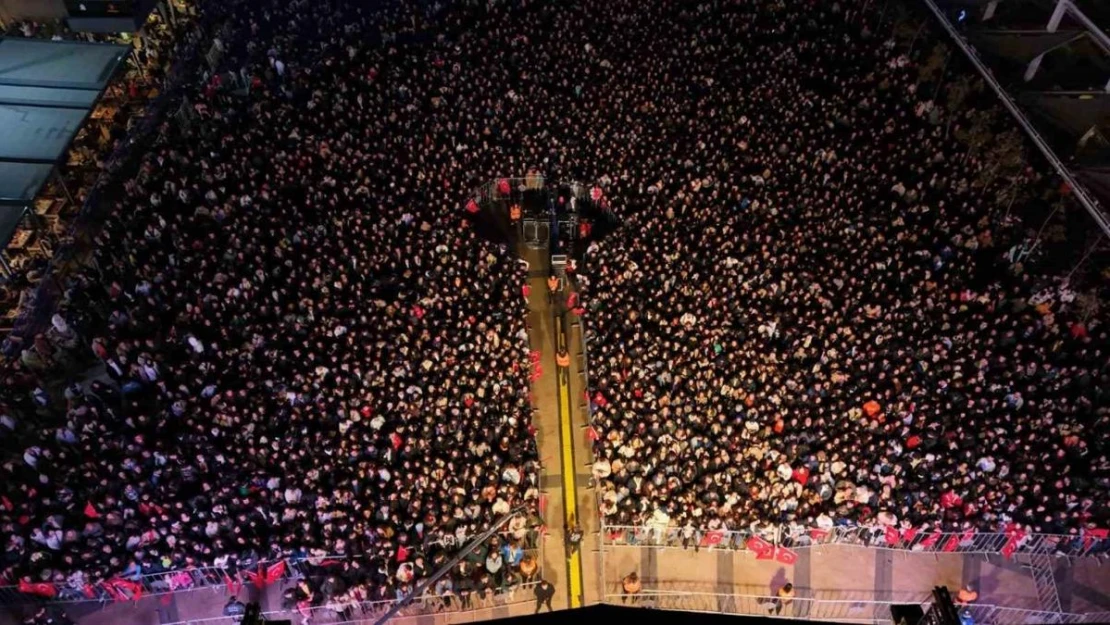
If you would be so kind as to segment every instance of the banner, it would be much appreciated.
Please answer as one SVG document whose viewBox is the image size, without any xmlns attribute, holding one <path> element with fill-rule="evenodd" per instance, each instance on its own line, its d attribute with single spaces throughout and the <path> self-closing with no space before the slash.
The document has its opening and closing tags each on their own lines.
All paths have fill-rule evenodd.
<svg viewBox="0 0 1110 625">
<path fill-rule="evenodd" d="M 939 541 L 942 536 L 942 532 L 937 531 L 927 537 L 920 543 L 921 547 L 927 549 L 933 547 Z"/>
<path fill-rule="evenodd" d="M 48 598 L 53 598 L 57 596 L 57 591 L 54 585 L 49 583 L 32 583 L 21 580 L 18 586 L 19 591 L 23 593 L 35 595 Z"/>
<path fill-rule="evenodd" d="M 775 558 L 777 561 L 785 565 L 792 566 L 796 563 L 798 557 L 797 553 L 784 547 L 779 547 L 776 551 Z"/>
<path fill-rule="evenodd" d="M 750 550 L 756 553 L 758 559 L 769 559 L 773 556 L 774 546 L 762 538 L 754 535 L 745 542 L 745 546 Z M 766 558 L 760 557 L 764 554 L 768 554 Z"/>
<path fill-rule="evenodd" d="M 887 526 L 884 531 L 884 536 L 887 544 L 891 546 L 895 546 L 899 543 L 901 538 L 897 529 L 891 526 Z"/>
<path fill-rule="evenodd" d="M 265 574 L 265 583 L 268 585 L 277 582 L 286 573 L 286 564 L 284 560 L 282 560 L 268 567 Z"/>
</svg>

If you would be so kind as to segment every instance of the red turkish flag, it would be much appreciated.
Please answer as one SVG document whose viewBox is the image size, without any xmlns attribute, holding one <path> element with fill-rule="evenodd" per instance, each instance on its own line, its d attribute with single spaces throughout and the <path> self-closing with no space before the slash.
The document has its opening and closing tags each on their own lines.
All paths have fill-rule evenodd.
<svg viewBox="0 0 1110 625">
<path fill-rule="evenodd" d="M 813 528 L 809 530 L 809 534 L 812 540 L 816 541 L 820 541 L 825 539 L 829 535 L 829 531 L 821 528 Z"/>
<path fill-rule="evenodd" d="M 509 195 L 511 188 L 508 179 L 501 178 L 497 183 L 497 190 L 500 195 Z"/>
<path fill-rule="evenodd" d="M 757 555 L 757 559 L 770 559 L 773 555 L 774 547 L 772 544 L 758 536 L 753 536 L 746 541 L 745 544 L 748 549 L 756 553 Z M 768 554 L 767 558 L 758 557 L 763 554 Z"/>
<path fill-rule="evenodd" d="M 113 602 L 121 602 L 126 600 L 126 596 L 110 582 L 103 582 L 101 585 L 111 598 L 112 598 Z"/>
<path fill-rule="evenodd" d="M 229 595 L 236 596 L 243 587 L 243 583 L 241 579 L 238 575 L 234 578 L 232 578 L 225 573 L 224 575 L 224 579 L 227 589 Z"/>
<path fill-rule="evenodd" d="M 955 536 L 951 536 L 945 543 L 941 550 L 947 552 L 953 552 L 957 550 L 959 546 L 959 539 Z"/>
<path fill-rule="evenodd" d="M 45 583 L 31 583 L 21 580 L 18 586 L 20 592 L 50 598 L 55 598 L 57 591 L 53 584 Z"/>
<path fill-rule="evenodd" d="M 775 558 L 777 561 L 785 565 L 791 566 L 795 564 L 798 557 L 797 553 L 789 549 L 780 546 L 776 551 Z"/>
<path fill-rule="evenodd" d="M 702 540 L 702 546 L 714 546 L 719 545 L 722 541 L 724 536 L 723 532 L 716 530 L 706 532 Z"/>
<path fill-rule="evenodd" d="M 941 506 L 947 509 L 949 508 L 962 507 L 962 499 L 952 491 L 947 491 L 941 495 L 940 502 Z"/>
<path fill-rule="evenodd" d="M 894 546 L 898 544 L 900 540 L 900 536 L 898 531 L 896 528 L 888 526 L 884 531 L 885 539 L 888 545 Z"/>
<path fill-rule="evenodd" d="M 1001 554 L 1008 560 L 1012 558 L 1012 556 L 1016 550 L 1019 539 L 1016 535 L 1010 535 L 1001 550 Z"/>
<path fill-rule="evenodd" d="M 266 577 L 262 565 L 260 564 L 257 572 L 251 571 L 244 571 L 247 577 L 253 585 L 260 589 L 264 588 L 266 584 Z"/>
<path fill-rule="evenodd" d="M 935 545 L 940 539 L 942 535 L 941 531 L 936 531 L 931 535 L 925 538 L 920 544 L 923 548 L 929 548 Z"/>
<path fill-rule="evenodd" d="M 756 560 L 770 560 L 774 559 L 775 550 L 772 546 L 772 548 L 765 551 L 756 552 Z"/>
<path fill-rule="evenodd" d="M 116 592 L 109 591 L 112 595 L 114 600 L 119 601 L 131 600 L 138 601 L 143 596 L 143 590 L 141 584 L 127 580 L 121 579 L 115 579 L 105 582 L 105 585 Z"/>
<path fill-rule="evenodd" d="M 907 528 L 902 531 L 902 537 L 907 543 L 911 543 L 916 536 L 918 532 L 917 528 Z"/>
<path fill-rule="evenodd" d="M 471 214 L 476 214 L 480 211 L 478 204 L 472 199 L 467 202 L 465 207 L 466 211 Z"/>
<path fill-rule="evenodd" d="M 1084 550 L 1089 549 L 1092 544 L 1097 540 L 1103 540 L 1110 536 L 1110 530 L 1103 528 L 1095 528 L 1091 529 L 1085 530 L 1082 537 Z"/>
<path fill-rule="evenodd" d="M 84 508 L 84 512 L 85 516 L 91 519 L 96 519 L 100 517 L 100 515 L 91 502 L 88 502 Z"/>
<path fill-rule="evenodd" d="M 284 560 L 282 560 L 268 567 L 265 573 L 265 584 L 269 585 L 274 583 L 281 579 L 281 577 L 286 573 L 286 564 Z"/>
</svg>

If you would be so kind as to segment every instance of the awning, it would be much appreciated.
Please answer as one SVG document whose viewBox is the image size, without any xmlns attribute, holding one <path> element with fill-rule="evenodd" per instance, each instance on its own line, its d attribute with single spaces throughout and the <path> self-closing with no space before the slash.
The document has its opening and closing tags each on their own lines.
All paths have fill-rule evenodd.
<svg viewBox="0 0 1110 625">
<path fill-rule="evenodd" d="M 0 39 L 0 84 L 103 91 L 130 50 L 130 46 L 69 41 L 52 41 L 10 37 Z"/>
<path fill-rule="evenodd" d="M 0 38 L 0 211 L 0 248 L 6 247 L 26 208 L 31 205 L 58 162 L 65 158 L 70 146 L 115 74 L 125 64 L 130 48 L 124 45 L 11 38 Z"/>
<path fill-rule="evenodd" d="M 47 164 L 19 163 L 10 162 L 0 162 L 0 206 L 25 206 L 31 203 L 52 172 L 54 166 Z"/>
<path fill-rule="evenodd" d="M 11 240 L 28 209 L 27 207 L 0 206 L 0 241 L 4 241 L 5 245 Z"/>
</svg>

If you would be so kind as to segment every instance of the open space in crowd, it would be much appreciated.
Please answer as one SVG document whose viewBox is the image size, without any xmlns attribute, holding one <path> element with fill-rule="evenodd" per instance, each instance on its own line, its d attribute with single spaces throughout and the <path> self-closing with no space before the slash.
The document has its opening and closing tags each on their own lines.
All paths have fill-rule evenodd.
<svg viewBox="0 0 1110 625">
<path fill-rule="evenodd" d="M 491 179 L 530 172 L 599 184 L 623 226 L 589 247 L 574 273 L 588 335 L 595 484 L 605 524 L 707 531 L 876 525 L 917 532 L 1032 532 L 1103 536 L 1110 525 L 1110 365 L 1101 252 L 1081 264 L 1090 231 L 1057 178 L 1021 144 L 1011 121 L 954 59 L 937 72 L 934 39 L 907 40 L 877 11 L 861 14 L 835 2 L 573 0 L 463 3 L 234 0 L 198 6 L 228 25 L 224 67 L 247 74 L 250 92 L 233 94 L 225 79 L 194 68 L 185 88 L 188 113 L 164 120 L 151 146 L 102 199 L 111 211 L 92 258 L 65 279 L 65 300 L 48 330 L 15 346 L 18 357 L 4 365 L 0 401 L 0 582 L 47 585 L 69 599 L 135 590 L 111 582 L 189 568 L 233 586 L 278 561 L 309 562 L 312 574 L 286 598 L 301 608 L 400 598 L 446 562 L 467 541 L 516 510 L 497 540 L 465 558 L 433 591 L 468 599 L 535 578 L 541 502 L 523 268 L 512 248 L 485 240 L 462 218 L 469 191 Z M 106 374 L 95 384 L 71 384 L 89 367 Z"/>
</svg>

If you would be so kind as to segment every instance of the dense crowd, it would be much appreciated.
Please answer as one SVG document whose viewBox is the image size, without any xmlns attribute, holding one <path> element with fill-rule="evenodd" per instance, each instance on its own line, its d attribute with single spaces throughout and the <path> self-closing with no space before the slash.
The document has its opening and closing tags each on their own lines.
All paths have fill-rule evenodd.
<svg viewBox="0 0 1110 625">
<path fill-rule="evenodd" d="M 1110 460 L 1105 440 L 1110 433 L 1110 350 L 1106 320 L 1079 291 L 1105 289 L 1105 275 L 1080 271 L 1066 279 L 1085 246 L 1081 237 L 1063 272 L 1035 250 L 1034 231 L 1062 197 L 1057 183 L 1028 167 L 985 184 L 983 172 L 995 163 L 962 142 L 973 117 L 962 110 L 946 111 L 939 85 L 920 82 L 921 68 L 888 33 L 872 33 L 834 3 L 732 3 L 726 8 L 683 12 L 680 6 L 637 14 L 645 30 L 626 42 L 610 37 L 616 77 L 605 76 L 606 105 L 628 117 L 604 135 L 613 153 L 611 194 L 627 204 L 622 231 L 593 247 L 585 263 L 596 454 L 604 519 L 614 525 L 760 531 L 772 525 L 815 529 L 858 524 L 921 530 L 1073 533 L 1110 527 Z M 1031 220 L 1023 225 L 998 199 L 1017 188 Z M 646 75 L 670 77 L 662 84 L 631 79 Z M 992 100 L 971 100 L 989 114 Z M 997 113 L 1000 134 L 1012 121 Z M 637 94 L 636 84 L 654 85 L 649 94 Z"/>
<path fill-rule="evenodd" d="M 441 88 L 416 70 L 447 46 L 403 53 L 370 40 L 383 21 L 409 28 L 428 14 L 419 6 L 392 6 L 377 14 L 355 4 L 243 3 L 235 17 L 250 36 L 228 44 L 228 60 L 252 72 L 250 96 L 233 95 L 218 77 L 198 84 L 191 96 L 193 124 L 167 123 L 100 237 L 97 261 L 73 286 L 67 310 L 104 320 L 83 327 L 58 317 L 54 335 L 78 337 L 75 351 L 88 346 L 104 364 L 107 379 L 95 389 L 67 388 L 64 422 L 0 467 L 4 498 L 0 518 L 5 544 L 0 569 L 6 580 L 59 581 L 76 597 L 101 580 L 213 565 L 243 574 L 282 558 L 318 569 L 323 560 L 342 570 L 340 589 L 292 596 L 292 602 L 393 599 L 410 591 L 461 545 L 517 510 L 495 543 L 471 554 L 444 583 L 465 605 L 470 595 L 510 585 L 536 572 L 535 539 L 537 457 L 531 421 L 528 338 L 520 289 L 525 273 L 511 251 L 478 238 L 455 209 L 474 178 L 472 156 L 441 148 L 428 124 L 427 91 Z M 44 335 L 24 350 L 20 372 L 46 370 L 70 351 Z M 440 107 L 440 124 L 456 123 L 453 109 Z"/>
<path fill-rule="evenodd" d="M 74 281 L 66 311 L 6 378 L 40 407 L 52 401 L 30 374 L 89 344 L 112 380 L 97 387 L 67 390 L 64 422 L 0 466 L 0 529 L 6 541 L 0 571 L 7 580 L 63 580 L 75 593 L 92 581 L 208 564 L 249 572 L 261 561 L 343 562 L 337 583 L 291 591 L 292 604 L 396 598 L 445 561 L 453 547 L 513 510 L 524 509 L 499 543 L 460 565 L 439 590 L 482 592 L 535 574 L 528 529 L 536 523 L 538 461 L 531 421 L 522 269 L 511 250 L 480 238 L 462 217 L 468 191 L 494 177 L 535 170 L 558 179 L 598 181 L 625 224 L 618 234 L 591 246 L 578 274 L 593 343 L 590 360 L 602 514 L 611 523 L 639 524 L 651 518 L 709 527 L 738 527 L 757 522 L 871 520 L 993 528 L 1011 520 L 1044 531 L 1105 523 L 1107 480 L 1107 329 L 1098 315 L 1081 321 L 1070 285 L 1039 272 L 1036 255 L 1005 256 L 1025 235 L 1019 223 L 993 221 L 995 188 L 974 183 L 981 159 L 967 158 L 939 105 L 915 85 L 914 64 L 888 36 L 838 4 L 708 0 L 699 4 L 605 0 L 387 4 L 232 1 L 238 35 L 229 39 L 228 63 L 248 69 L 250 93 L 233 95 L 219 76 L 206 76 L 189 95 L 193 121 L 171 120 L 118 201 L 93 267 Z M 1049 185 L 1029 168 L 1013 184 Z"/>
</svg>

